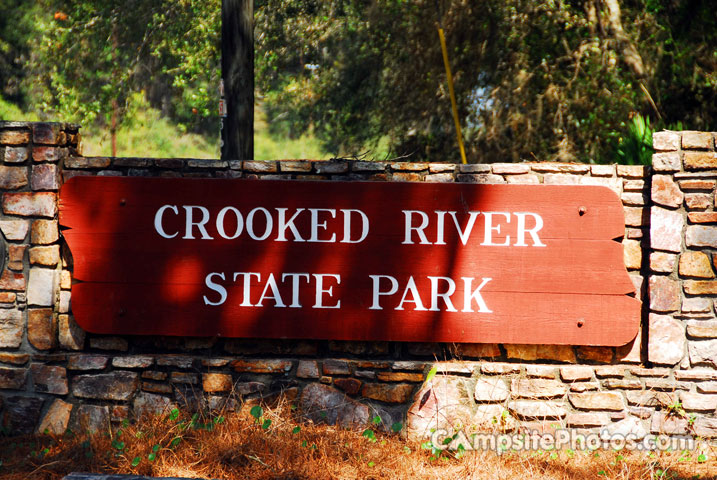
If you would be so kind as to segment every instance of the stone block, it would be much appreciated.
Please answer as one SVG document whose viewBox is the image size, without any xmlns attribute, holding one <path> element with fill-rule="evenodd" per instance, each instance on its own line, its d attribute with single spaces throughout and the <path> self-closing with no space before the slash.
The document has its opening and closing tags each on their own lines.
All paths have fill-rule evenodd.
<svg viewBox="0 0 717 480">
<path fill-rule="evenodd" d="M 31 243 L 35 245 L 46 245 L 54 243 L 59 239 L 59 234 L 57 221 L 53 220 L 36 220 L 32 222 L 31 235 Z"/>
<path fill-rule="evenodd" d="M 521 419 L 559 419 L 564 418 L 567 414 L 566 408 L 557 402 L 547 401 L 517 400 L 508 403 L 508 409 L 512 414 Z"/>
<path fill-rule="evenodd" d="M 35 146 L 32 150 L 33 162 L 48 162 L 52 164 L 56 164 L 67 158 L 69 155 L 69 150 L 66 148 L 43 146 Z"/>
<path fill-rule="evenodd" d="M 506 344 L 505 347 L 507 353 L 507 357 L 511 359 L 517 359 L 529 361 L 540 360 L 549 360 L 567 363 L 576 363 L 576 358 L 572 347 L 564 345 L 538 345 Z"/>
<path fill-rule="evenodd" d="M 304 388 L 299 399 L 299 409 L 303 416 L 317 423 L 323 423 L 345 427 L 362 427 L 368 424 L 371 418 L 369 407 L 348 397 L 343 393 L 331 387 L 313 383 Z"/>
<path fill-rule="evenodd" d="M 492 358 L 499 357 L 501 354 L 499 346 L 495 344 L 465 343 L 455 344 L 454 354 L 459 357 L 476 358 Z"/>
<path fill-rule="evenodd" d="M 27 296 L 27 301 L 30 306 L 50 306 L 54 305 L 58 285 L 57 278 L 57 274 L 56 270 L 35 267 L 30 269 Z"/>
<path fill-rule="evenodd" d="M 33 144 L 56 145 L 65 137 L 59 124 L 47 123 L 41 122 L 43 123 L 31 123 Z"/>
<path fill-rule="evenodd" d="M 350 395 L 357 395 L 361 390 L 362 382 L 355 378 L 337 378 L 333 381 L 334 385 Z"/>
<path fill-rule="evenodd" d="M 712 191 L 717 183 L 715 180 L 703 179 L 693 179 L 689 180 L 682 180 L 678 182 L 682 191 L 703 190 L 707 190 Z"/>
<path fill-rule="evenodd" d="M 625 407 L 622 395 L 614 392 L 585 392 L 583 393 L 570 393 L 568 396 L 570 402 L 574 408 L 581 410 L 597 410 L 622 411 Z"/>
<path fill-rule="evenodd" d="M 688 220 L 692 223 L 704 224 L 707 223 L 717 223 L 717 212 L 688 212 Z"/>
<path fill-rule="evenodd" d="M 650 313 L 649 318 L 648 355 L 649 361 L 659 365 L 675 365 L 681 361 L 684 355 L 685 339 L 685 331 L 683 325 L 678 321 L 667 315 L 661 315 Z"/>
<path fill-rule="evenodd" d="M 7 193 L 3 194 L 2 205 L 4 213 L 8 215 L 47 217 L 53 218 L 57 213 L 56 194 L 51 192 L 41 192 L 37 193 L 23 192 L 18 193 Z"/>
<path fill-rule="evenodd" d="M 690 338 L 705 339 L 717 339 L 717 321 L 703 321 L 687 325 L 687 333 Z"/>
<path fill-rule="evenodd" d="M 644 224 L 643 217 L 643 208 L 639 207 L 624 207 L 623 209 L 625 218 L 625 222 L 626 226 L 639 227 Z"/>
<path fill-rule="evenodd" d="M 651 247 L 657 250 L 661 250 L 678 253 L 682 250 L 682 231 L 684 227 L 684 220 L 683 215 L 679 212 L 667 210 L 659 207 L 652 207 L 651 211 L 650 226 L 650 233 Z"/>
<path fill-rule="evenodd" d="M 686 170 L 703 170 L 708 169 L 712 170 L 717 168 L 717 153 L 712 151 L 703 152 L 697 151 L 687 151 L 683 153 L 683 162 Z"/>
<path fill-rule="evenodd" d="M 712 134 L 708 132 L 690 131 L 682 131 L 682 149 L 711 149 L 713 145 L 713 141 Z"/>
<path fill-rule="evenodd" d="M 26 130 L 16 130 L 4 129 L 0 131 L 0 145 L 9 145 L 13 146 L 18 145 L 24 145 L 28 143 L 30 139 L 30 132 Z"/>
<path fill-rule="evenodd" d="M 361 392 L 362 396 L 370 399 L 390 403 L 404 403 L 408 401 L 414 389 L 414 386 L 409 384 L 388 384 L 368 383 L 363 385 Z"/>
<path fill-rule="evenodd" d="M 73 405 L 60 399 L 55 399 L 40 422 L 36 432 L 42 434 L 63 435 L 66 431 L 68 427 L 71 413 L 73 409 Z"/>
<path fill-rule="evenodd" d="M 24 331 L 24 321 L 22 311 L 14 308 L 8 309 L 2 308 L 4 309 L 0 309 L 0 348 L 18 348 L 21 344 Z"/>
<path fill-rule="evenodd" d="M 12 272 L 7 268 L 0 276 L 0 290 L 8 290 L 20 292 L 24 292 L 26 289 L 26 285 L 25 278 L 23 273 Z"/>
<path fill-rule="evenodd" d="M 525 174 L 530 172 L 530 165 L 523 163 L 505 163 L 503 164 L 492 164 L 492 172 L 495 174 L 508 174 L 512 175 L 517 174 Z"/>
<path fill-rule="evenodd" d="M 31 265 L 54 267 L 60 262 L 60 249 L 59 245 L 48 245 L 46 246 L 38 246 L 30 248 L 29 260 Z"/>
<path fill-rule="evenodd" d="M 101 370 L 105 369 L 109 362 L 108 356 L 89 354 L 80 354 L 78 355 L 70 355 L 68 359 L 67 368 L 74 371 L 80 371 Z"/>
<path fill-rule="evenodd" d="M 76 323 L 73 318 L 66 314 L 62 314 L 58 316 L 58 337 L 60 346 L 65 349 L 74 350 L 80 350 L 83 348 L 85 339 L 85 332 Z"/>
<path fill-rule="evenodd" d="M 26 161 L 29 156 L 28 149 L 25 147 L 15 147 L 9 146 L 4 148 L 4 162 L 8 164 L 18 163 L 22 163 Z M 1 148 L 0 152 L 2 152 Z"/>
<path fill-rule="evenodd" d="M 717 227 L 713 227 L 698 225 L 692 225 L 687 227 L 685 238 L 686 245 L 692 247 L 708 247 L 717 248 Z"/>
<path fill-rule="evenodd" d="M 653 146 L 655 150 L 660 151 L 671 151 L 678 150 L 680 146 L 680 132 L 665 131 L 661 131 L 653 133 Z"/>
<path fill-rule="evenodd" d="M 28 184 L 27 168 L 23 167 L 6 166 L 0 165 L 0 190 L 15 190 L 23 187 Z"/>
<path fill-rule="evenodd" d="M 694 434 L 699 437 L 706 438 L 713 438 L 717 437 L 717 418 L 710 418 L 699 416 L 695 421 L 693 425 Z"/>
<path fill-rule="evenodd" d="M 65 368 L 60 366 L 54 366 L 39 364 L 33 364 L 31 367 L 32 376 L 36 391 L 58 395 L 65 395 L 69 392 L 68 387 L 67 372 Z"/>
<path fill-rule="evenodd" d="M 477 402 L 501 402 L 507 399 L 509 395 L 509 390 L 505 382 L 501 378 L 495 377 L 490 377 L 486 378 L 479 378 L 474 389 L 474 397 Z"/>
<path fill-rule="evenodd" d="M 297 378 L 320 378 L 318 363 L 313 360 L 300 360 L 297 369 Z"/>
<path fill-rule="evenodd" d="M 23 241 L 25 238 L 29 229 L 30 222 L 26 220 L 0 220 L 0 230 L 8 241 Z"/>
<path fill-rule="evenodd" d="M 709 208 L 713 207 L 713 198 L 711 194 L 699 193 L 691 193 L 685 195 L 685 205 L 688 210 L 705 210 Z"/>
<path fill-rule="evenodd" d="M 699 365 L 707 365 L 713 368 L 717 368 L 717 340 L 703 340 L 701 341 L 692 341 L 688 342 L 688 349 L 689 359 L 692 366 Z"/>
<path fill-rule="evenodd" d="M 563 381 L 569 382 L 589 380 L 593 378 L 593 368 L 588 366 L 565 366 L 560 368 L 560 375 Z"/>
<path fill-rule="evenodd" d="M 131 355 L 133 356 L 128 356 L 114 357 L 112 360 L 112 366 L 118 368 L 128 368 L 132 369 L 139 368 L 146 368 L 151 367 L 154 363 L 154 358 L 150 356 Z"/>
<path fill-rule="evenodd" d="M 123 401 L 129 400 L 137 390 L 139 386 L 139 378 L 137 373 L 126 371 L 118 371 L 106 374 L 80 375 L 73 379 L 72 392 L 76 397 L 93 399 Z"/>
<path fill-rule="evenodd" d="M 55 191 L 59 190 L 60 185 L 59 174 L 59 170 L 55 164 L 39 164 L 32 167 L 31 186 L 32 190 L 50 190 Z"/>
<path fill-rule="evenodd" d="M 607 177 L 611 177 L 616 175 L 616 169 L 614 165 L 591 165 L 591 174 L 594 176 Z"/>
<path fill-rule="evenodd" d="M 717 408 L 717 395 L 702 394 L 690 392 L 681 392 L 680 397 L 683 408 L 687 411 L 707 412 L 714 413 Z"/>
<path fill-rule="evenodd" d="M 350 375 L 350 370 L 349 364 L 346 360 L 328 359 L 323 362 L 323 373 L 326 375 Z"/>
<path fill-rule="evenodd" d="M 150 393 L 140 392 L 135 398 L 133 402 L 133 408 L 135 415 L 139 418 L 150 415 L 155 415 L 168 414 L 176 405 L 167 397 Z"/>
<path fill-rule="evenodd" d="M 639 240 L 623 240 L 624 261 L 626 269 L 640 269 L 642 262 L 642 251 Z"/>
<path fill-rule="evenodd" d="M 238 372 L 251 373 L 288 373 L 291 369 L 293 365 L 293 362 L 289 360 L 271 359 L 269 360 L 235 360 L 231 365 L 234 370 Z"/>
<path fill-rule="evenodd" d="M 392 382 L 415 382 L 422 383 L 425 377 L 424 377 L 423 373 L 405 372 L 399 372 L 394 371 L 390 372 L 377 372 L 377 379 L 381 381 Z"/>
<path fill-rule="evenodd" d="M 715 276 L 711 264 L 712 263 L 708 255 L 699 251 L 686 251 L 680 256 L 679 267 L 679 273 L 681 276 L 702 278 L 714 278 Z"/>
<path fill-rule="evenodd" d="M 27 369 L 21 368 L 0 367 L 0 389 L 20 390 L 24 388 L 27 378 Z"/>
<path fill-rule="evenodd" d="M 651 430 L 652 433 L 657 433 L 673 435 L 683 435 L 687 434 L 687 428 L 688 424 L 686 418 L 679 417 L 675 415 L 670 415 L 666 412 L 658 411 L 652 415 Z"/>
<path fill-rule="evenodd" d="M 94 434 L 95 433 L 108 431 L 110 427 L 110 414 L 109 407 L 105 406 L 100 406 L 83 404 L 78 407 L 76 417 L 72 429 L 78 432 Z"/>
<path fill-rule="evenodd" d="M 480 368 L 481 373 L 488 375 L 500 375 L 518 373 L 520 372 L 520 365 L 508 363 L 484 363 Z"/>
<path fill-rule="evenodd" d="M 611 347 L 595 346 L 577 346 L 577 352 L 578 358 L 582 360 L 586 360 L 598 363 L 609 363 L 612 361 L 615 350 Z"/>
<path fill-rule="evenodd" d="M 677 255 L 663 252 L 651 252 L 650 255 L 650 268 L 653 272 L 664 273 L 672 273 L 674 270 L 677 263 Z"/>
<path fill-rule="evenodd" d="M 675 151 L 674 152 L 660 153 L 654 153 L 652 157 L 653 167 L 656 172 L 675 172 L 681 170 L 681 161 L 679 152 Z"/>
<path fill-rule="evenodd" d="M 658 312 L 669 312 L 679 310 L 680 306 L 680 287 L 679 282 L 673 280 L 666 276 L 651 276 L 649 280 L 649 292 L 650 310 Z"/>
<path fill-rule="evenodd" d="M 507 183 L 510 184 L 533 184 L 535 185 L 540 184 L 540 179 L 537 175 L 533 174 L 528 174 L 526 175 L 513 175 L 506 177 Z"/>
<path fill-rule="evenodd" d="M 546 379 L 512 379 L 511 384 L 511 393 L 514 398 L 545 399 L 560 397 L 564 395 L 567 391 L 567 386 L 558 381 Z"/>
<path fill-rule="evenodd" d="M 525 365 L 527 377 L 532 378 L 556 379 L 555 367 L 548 365 Z"/>
<path fill-rule="evenodd" d="M 692 297 L 688 298 L 682 298 L 682 313 L 712 313 L 712 303 L 711 299 L 702 297 Z"/>
<path fill-rule="evenodd" d="M 717 294 L 717 281 L 711 280 L 710 281 L 704 280 L 687 280 L 683 282 L 684 292 L 691 295 L 712 295 Z"/>
<path fill-rule="evenodd" d="M 28 309 L 28 330 L 27 332 L 28 340 L 36 349 L 43 350 L 48 350 L 55 346 L 55 340 L 56 326 L 52 308 L 42 308 L 38 309 Z"/>
<path fill-rule="evenodd" d="M 679 187 L 674 181 L 670 175 L 654 175 L 652 179 L 651 196 L 654 203 L 673 208 L 677 208 L 682 205 L 684 198 L 683 194 Z"/>
<path fill-rule="evenodd" d="M 202 376 L 202 386 L 204 391 L 209 393 L 222 392 L 231 392 L 233 385 L 233 383 L 231 375 L 218 373 L 204 373 Z"/>
</svg>

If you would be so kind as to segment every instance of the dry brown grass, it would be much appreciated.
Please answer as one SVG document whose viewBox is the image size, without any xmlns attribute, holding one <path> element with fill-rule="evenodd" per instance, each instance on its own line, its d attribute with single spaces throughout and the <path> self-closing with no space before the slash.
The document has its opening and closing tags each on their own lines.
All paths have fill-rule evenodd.
<svg viewBox="0 0 717 480">
<path fill-rule="evenodd" d="M 427 450 L 396 435 L 376 433 L 374 440 L 362 435 L 362 431 L 301 422 L 287 405 L 264 410 L 263 418 L 272 421 L 266 429 L 250 415 L 248 406 L 239 412 L 220 417 L 196 417 L 193 426 L 190 415 L 181 415 L 174 419 L 167 415 L 153 417 L 117 430 L 92 435 L 37 436 L 0 438 L 0 478 L 9 480 L 30 479 L 58 479 L 72 471 L 229 479 L 437 479 L 575 479 L 716 478 L 717 463 L 709 446 L 704 444 L 708 457 L 706 462 L 697 462 L 698 453 L 692 451 L 688 459 L 683 452 L 659 453 L 599 451 L 526 452 L 497 455 L 491 452 L 468 453 L 460 459 L 448 454 L 437 459 Z M 153 462 L 147 459 L 156 444 L 160 446 Z M 138 456 L 141 460 L 135 467 L 132 463 Z"/>
</svg>

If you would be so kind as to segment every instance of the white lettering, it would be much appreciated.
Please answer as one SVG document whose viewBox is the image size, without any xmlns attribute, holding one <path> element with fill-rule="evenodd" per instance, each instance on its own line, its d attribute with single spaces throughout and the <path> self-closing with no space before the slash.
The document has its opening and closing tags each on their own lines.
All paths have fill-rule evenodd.
<svg viewBox="0 0 717 480">
<path fill-rule="evenodd" d="M 170 239 L 176 237 L 178 234 L 178 232 L 171 235 L 167 234 L 163 228 L 162 221 L 165 210 L 170 209 L 176 214 L 174 215 L 178 214 L 178 210 L 176 206 L 172 205 L 164 205 L 158 209 L 155 215 L 154 222 L 155 229 L 159 235 L 165 238 Z"/>
<path fill-rule="evenodd" d="M 405 218 L 405 234 L 403 244 L 411 244 L 415 243 L 411 239 L 411 231 L 415 230 L 420 240 L 420 244 L 432 244 L 428 241 L 424 231 L 429 223 L 429 217 L 425 212 L 414 210 L 403 210 Z M 421 224 L 417 227 L 412 227 L 412 219 L 414 213 L 421 217 Z"/>
<path fill-rule="evenodd" d="M 207 296 L 203 296 L 203 298 L 205 305 L 210 305 L 215 306 L 223 304 L 227 298 L 227 292 L 225 288 L 221 285 L 212 281 L 212 277 L 216 276 L 222 279 L 222 280 L 226 280 L 224 273 L 218 273 L 214 272 L 207 275 L 205 279 L 205 283 L 207 287 L 217 292 L 220 296 L 220 300 L 217 302 L 213 302 L 208 299 Z"/>
<path fill-rule="evenodd" d="M 398 281 L 394 277 L 387 275 L 368 275 L 372 280 L 372 304 L 369 310 L 380 310 L 384 309 L 380 305 L 380 295 L 392 295 L 396 293 L 398 289 Z M 382 292 L 379 288 L 380 282 L 382 278 L 388 279 L 391 284 L 390 290 L 386 292 Z"/>
<path fill-rule="evenodd" d="M 311 308 L 340 308 L 341 303 L 340 299 L 336 305 L 331 306 L 329 305 L 323 305 L 323 295 L 327 293 L 329 297 L 333 296 L 333 285 L 327 289 L 323 289 L 323 277 L 333 277 L 336 281 L 337 285 L 341 283 L 341 278 L 339 275 L 329 274 L 313 274 L 316 280 L 316 290 L 315 305 Z"/>
<path fill-rule="evenodd" d="M 342 209 L 344 216 L 344 236 L 340 243 L 360 243 L 366 238 L 369 232 L 369 220 L 365 213 L 360 210 L 350 209 Z M 359 239 L 355 240 L 351 239 L 351 213 L 357 213 L 361 216 L 362 224 L 361 235 Z"/>
<path fill-rule="evenodd" d="M 304 242 L 304 240 L 300 235 L 296 227 L 293 222 L 296 218 L 304 209 L 302 208 L 297 209 L 288 221 L 285 219 L 287 208 L 276 208 L 278 215 L 278 227 L 277 225 L 278 232 L 276 241 L 287 241 L 285 234 L 287 228 L 290 229 L 294 237 L 294 241 L 300 242 Z"/>
<path fill-rule="evenodd" d="M 488 308 L 480 292 L 480 291 L 488 282 L 492 280 L 491 278 L 483 278 L 481 284 L 471 293 L 473 277 L 461 277 L 464 282 L 464 305 L 463 312 L 473 312 L 471 301 L 475 300 L 479 308 L 478 313 L 493 313 Z"/>
<path fill-rule="evenodd" d="M 201 239 L 208 240 L 214 239 L 208 233 L 205 227 L 206 223 L 210 220 L 209 210 L 202 206 L 183 206 L 186 213 L 185 232 L 183 239 L 193 239 L 195 238 L 192 233 L 192 227 L 196 226 L 199 230 L 201 234 Z M 198 209 L 202 214 L 202 219 L 197 222 L 193 222 L 193 210 Z"/>
<path fill-rule="evenodd" d="M 336 234 L 332 234 L 331 238 L 327 240 L 318 238 L 318 232 L 319 228 L 326 230 L 327 228 L 327 223 L 328 222 L 324 221 L 319 224 L 318 217 L 319 212 L 327 212 L 331 214 L 331 218 L 335 218 L 336 214 L 336 210 L 332 209 L 323 209 L 319 208 L 315 209 L 311 208 L 309 210 L 311 214 L 311 234 L 309 242 L 321 242 L 330 243 L 335 242 Z"/>
<path fill-rule="evenodd" d="M 273 221 L 272 217 L 270 213 L 266 208 L 258 207 L 251 210 L 247 216 L 246 223 L 246 228 L 247 232 L 252 239 L 257 240 L 263 240 L 267 239 L 270 235 L 273 228 Z M 254 228 L 254 215 L 258 212 L 263 213 L 266 219 L 266 224 L 265 231 L 262 236 L 256 236 Z"/>
<path fill-rule="evenodd" d="M 533 246 L 540 247 L 544 247 L 547 245 L 543 244 L 537 234 L 543 228 L 543 220 L 541 216 L 535 213 L 521 212 L 515 212 L 514 215 L 518 216 L 517 235 L 517 241 L 513 246 L 528 246 L 525 242 L 525 232 L 529 233 L 533 241 Z M 526 222 L 525 220 L 526 216 L 530 216 L 534 219 L 535 225 L 532 229 L 526 229 Z"/>
<path fill-rule="evenodd" d="M 506 223 L 510 223 L 510 214 L 506 212 L 483 212 L 485 219 L 485 229 L 484 242 L 480 244 L 483 246 L 509 246 L 510 242 L 510 236 L 506 235 L 504 243 L 500 244 L 492 243 L 492 232 L 494 231 L 500 235 L 500 225 L 492 226 L 492 219 L 493 215 L 503 215 L 506 219 Z"/>
<path fill-rule="evenodd" d="M 231 206 L 227 206 L 222 209 L 217 216 L 216 223 L 217 231 L 222 238 L 229 239 L 234 239 L 240 236 L 243 230 L 243 218 L 241 212 L 237 209 Z M 236 230 L 232 236 L 227 236 L 224 225 L 224 219 L 226 215 L 229 211 L 233 212 L 237 220 L 237 225 Z"/>
<path fill-rule="evenodd" d="M 283 273 L 282 276 L 282 281 L 283 283 L 288 276 L 292 279 L 292 303 L 288 306 L 291 308 L 301 308 L 302 306 L 299 300 L 299 282 L 301 278 L 305 278 L 307 282 L 310 282 L 310 275 L 307 273 Z"/>
<path fill-rule="evenodd" d="M 445 277 L 437 277 L 429 276 L 431 283 L 431 304 L 430 311 L 439 311 L 438 304 L 438 298 L 440 297 L 446 305 L 446 310 L 452 312 L 457 312 L 450 299 L 450 296 L 456 291 L 456 284 L 451 278 Z M 438 281 L 445 281 L 448 285 L 447 291 L 440 293 L 438 291 Z"/>
</svg>

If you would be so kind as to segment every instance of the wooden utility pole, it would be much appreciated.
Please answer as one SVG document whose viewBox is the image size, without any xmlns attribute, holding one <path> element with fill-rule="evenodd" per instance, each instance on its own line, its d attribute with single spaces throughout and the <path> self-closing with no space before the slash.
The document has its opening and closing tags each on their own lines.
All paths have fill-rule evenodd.
<svg viewBox="0 0 717 480">
<path fill-rule="evenodd" d="M 222 0 L 222 16 L 221 61 L 225 100 L 226 115 L 222 120 L 222 142 L 221 155 L 222 159 L 253 160 L 254 73 L 253 10 L 253 0 Z"/>
</svg>

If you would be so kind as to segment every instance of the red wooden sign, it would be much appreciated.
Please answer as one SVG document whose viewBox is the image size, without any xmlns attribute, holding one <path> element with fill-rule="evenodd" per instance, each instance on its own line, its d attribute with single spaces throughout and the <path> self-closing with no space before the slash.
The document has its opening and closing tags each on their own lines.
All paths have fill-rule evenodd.
<svg viewBox="0 0 717 480">
<path fill-rule="evenodd" d="M 623 207 L 615 193 L 605 187 L 583 186 L 442 184 L 140 178 L 74 177 L 61 188 L 60 221 L 74 260 L 72 308 L 78 324 L 90 332 L 117 334 L 458 342 L 483 342 L 621 346 L 636 337 L 641 307 L 623 263 Z"/>
</svg>

